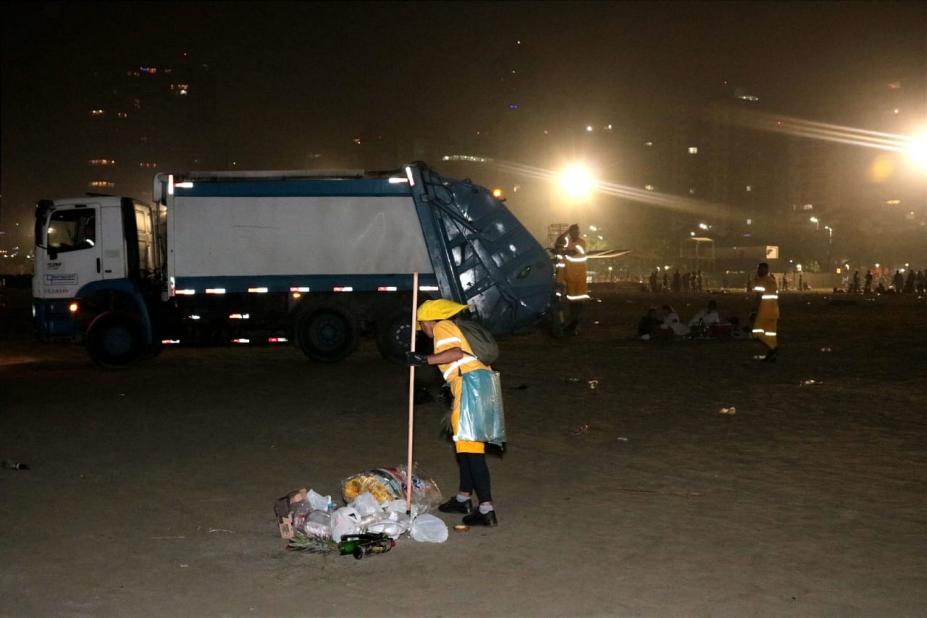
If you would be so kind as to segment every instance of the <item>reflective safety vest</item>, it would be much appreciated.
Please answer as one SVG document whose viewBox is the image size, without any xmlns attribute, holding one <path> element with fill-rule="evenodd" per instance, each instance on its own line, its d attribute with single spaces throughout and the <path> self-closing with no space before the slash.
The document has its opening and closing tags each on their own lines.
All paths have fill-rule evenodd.
<svg viewBox="0 0 927 618">
<path fill-rule="evenodd" d="M 586 245 L 585 240 L 581 238 L 574 240 L 567 234 L 558 248 L 556 269 L 557 281 L 565 287 L 567 300 L 572 302 L 581 301 L 589 299 L 588 290 L 586 279 L 587 275 L 586 266 Z"/>
</svg>

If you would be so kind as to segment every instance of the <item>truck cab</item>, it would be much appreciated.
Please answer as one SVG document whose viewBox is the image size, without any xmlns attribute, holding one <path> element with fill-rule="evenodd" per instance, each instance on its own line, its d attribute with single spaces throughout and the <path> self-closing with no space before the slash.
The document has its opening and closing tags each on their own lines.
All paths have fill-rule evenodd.
<svg viewBox="0 0 927 618">
<path fill-rule="evenodd" d="M 65 339 L 87 343 L 92 355 L 100 362 L 118 364 L 119 358 L 137 355 L 141 347 L 152 345 L 152 336 L 145 298 L 157 292 L 162 271 L 158 239 L 157 211 L 151 206 L 131 198 L 94 195 L 79 198 L 39 201 L 35 215 L 35 271 L 33 279 L 33 314 L 38 337 L 43 340 Z"/>
</svg>

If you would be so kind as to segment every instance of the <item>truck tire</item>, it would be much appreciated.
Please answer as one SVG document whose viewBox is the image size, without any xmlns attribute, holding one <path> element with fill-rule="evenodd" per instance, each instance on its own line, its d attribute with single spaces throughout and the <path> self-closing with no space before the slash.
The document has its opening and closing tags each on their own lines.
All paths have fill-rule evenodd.
<svg viewBox="0 0 927 618">
<path fill-rule="evenodd" d="M 384 359 L 399 363 L 405 363 L 405 354 L 410 348 L 411 310 L 396 309 L 387 315 L 385 319 L 377 322 L 376 342 L 378 350 Z"/>
<path fill-rule="evenodd" d="M 342 307 L 335 305 L 325 305 L 305 311 L 296 324 L 298 342 L 304 354 L 310 359 L 322 362 L 338 362 L 349 356 L 357 348 L 360 337 L 359 323 L 353 313 Z"/>
<path fill-rule="evenodd" d="M 106 368 L 119 368 L 124 367 L 136 359 L 140 354 L 142 350 L 140 333 L 137 322 L 127 315 L 115 312 L 108 312 L 97 317 L 90 326 L 87 337 L 87 348 L 90 358 L 99 365 Z"/>
</svg>

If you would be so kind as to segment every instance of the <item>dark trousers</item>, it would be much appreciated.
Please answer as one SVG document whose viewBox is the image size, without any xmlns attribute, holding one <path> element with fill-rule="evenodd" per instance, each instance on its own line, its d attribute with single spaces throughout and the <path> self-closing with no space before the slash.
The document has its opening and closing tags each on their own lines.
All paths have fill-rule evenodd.
<svg viewBox="0 0 927 618">
<path fill-rule="evenodd" d="M 457 453 L 460 477 L 459 493 L 471 493 L 475 490 L 480 503 L 492 501 L 490 485 L 490 475 L 484 454 L 474 453 Z"/>
</svg>

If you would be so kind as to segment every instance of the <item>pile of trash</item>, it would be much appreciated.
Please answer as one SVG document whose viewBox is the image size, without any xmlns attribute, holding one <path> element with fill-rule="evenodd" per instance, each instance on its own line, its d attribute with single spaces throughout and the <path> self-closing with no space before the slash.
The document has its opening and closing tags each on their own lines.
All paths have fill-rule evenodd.
<svg viewBox="0 0 927 618">
<path fill-rule="evenodd" d="M 399 537 L 407 533 L 417 542 L 444 542 L 448 535 L 447 527 L 441 519 L 430 514 L 441 502 L 441 493 L 434 480 L 413 474 L 411 512 L 407 512 L 406 493 L 406 466 L 398 466 L 393 468 L 375 468 L 350 476 L 341 482 L 344 506 L 337 506 L 332 498 L 305 488 L 293 491 L 277 500 L 274 508 L 281 537 L 288 540 L 287 550 L 326 553 L 337 551 L 342 555 L 353 555 L 357 560 L 371 554 L 384 553 L 392 548 Z"/>
</svg>

